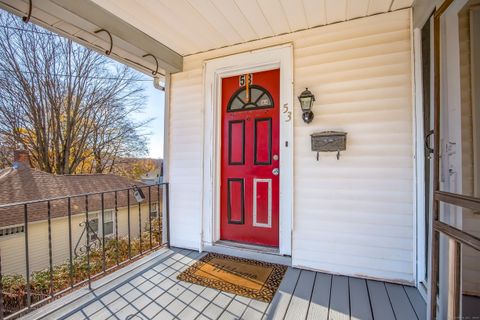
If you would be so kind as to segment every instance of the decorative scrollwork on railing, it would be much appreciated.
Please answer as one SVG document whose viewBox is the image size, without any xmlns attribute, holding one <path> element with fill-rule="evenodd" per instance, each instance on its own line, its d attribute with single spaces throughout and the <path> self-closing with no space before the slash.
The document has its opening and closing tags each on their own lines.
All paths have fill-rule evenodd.
<svg viewBox="0 0 480 320">
<path fill-rule="evenodd" d="M 102 244 L 101 239 L 99 238 L 97 233 L 92 226 L 98 223 L 92 221 L 82 221 L 79 225 L 83 229 L 75 247 L 74 252 L 75 258 L 80 258 L 78 257 L 84 256 L 89 252 L 93 250 L 100 249 Z M 82 244 L 82 240 L 85 234 L 84 244 Z M 87 240 L 87 236 L 91 238 Z M 88 227 L 88 233 L 86 232 Z"/>
</svg>

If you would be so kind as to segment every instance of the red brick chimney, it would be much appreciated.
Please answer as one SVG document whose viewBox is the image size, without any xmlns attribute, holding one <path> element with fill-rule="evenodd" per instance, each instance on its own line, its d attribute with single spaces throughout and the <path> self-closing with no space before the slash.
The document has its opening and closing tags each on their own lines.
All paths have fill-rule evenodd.
<svg viewBox="0 0 480 320">
<path fill-rule="evenodd" d="M 14 153 L 14 166 L 18 166 L 31 167 L 30 163 L 30 159 L 28 151 L 24 150 L 15 150 Z"/>
</svg>

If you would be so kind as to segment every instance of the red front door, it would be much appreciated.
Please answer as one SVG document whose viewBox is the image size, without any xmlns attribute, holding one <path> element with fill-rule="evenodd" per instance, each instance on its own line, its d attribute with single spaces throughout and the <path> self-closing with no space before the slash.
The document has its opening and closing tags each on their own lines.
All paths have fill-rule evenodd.
<svg viewBox="0 0 480 320">
<path fill-rule="evenodd" d="M 221 172 L 221 239 L 263 245 L 278 247 L 279 241 L 279 111 L 279 74 L 279 69 L 236 76 L 222 79 L 222 152 L 221 159 L 222 163 Z"/>
</svg>

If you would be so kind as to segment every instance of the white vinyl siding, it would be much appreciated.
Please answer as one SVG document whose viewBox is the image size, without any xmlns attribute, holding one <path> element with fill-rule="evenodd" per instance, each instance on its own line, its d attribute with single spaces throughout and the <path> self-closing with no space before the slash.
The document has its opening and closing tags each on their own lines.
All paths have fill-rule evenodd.
<svg viewBox="0 0 480 320">
<path fill-rule="evenodd" d="M 317 96 L 313 109 L 316 118 L 308 125 L 301 120 L 301 111 L 297 100 L 294 107 L 294 204 L 292 262 L 294 266 L 343 274 L 364 276 L 414 283 L 414 269 L 413 136 L 410 10 L 402 10 L 257 41 L 186 57 L 184 61 L 184 72 L 172 75 L 170 115 L 170 135 L 171 231 L 171 242 L 174 246 L 201 249 L 203 166 L 212 166 L 212 163 L 203 163 L 203 61 L 218 57 L 290 42 L 294 45 L 294 61 L 295 97 L 307 87 Z M 347 148 L 337 162 L 335 153 L 320 154 L 320 159 L 316 162 L 316 154 L 310 150 L 310 133 L 328 130 L 347 131 Z"/>
<path fill-rule="evenodd" d="M 24 232 L 4 237 L 0 237 L 0 249 L 2 261 L 2 273 L 7 275 L 10 274 L 25 274 L 25 234 Z M 49 266 L 48 231 L 48 226 L 47 221 L 29 223 L 28 227 L 30 270 L 32 272 L 41 270 Z M 68 221 L 67 217 L 52 219 L 52 245 L 53 261 L 54 265 L 62 263 L 68 260 L 69 254 L 69 250 Z M 85 214 L 72 215 L 72 248 L 74 249 L 82 233 L 83 229 L 80 224 L 85 221 Z M 128 236 L 128 219 L 127 208 L 118 208 L 118 230 L 119 238 Z M 132 239 L 138 237 L 139 231 L 139 223 L 138 206 L 131 206 L 130 229 Z M 141 218 L 143 231 L 148 221 L 148 204 L 144 204 L 141 209 L 142 213 Z M 90 218 L 94 218 L 101 222 L 101 213 L 95 212 Z M 85 234 L 82 237 L 82 244 L 85 244 Z M 111 210 L 105 210 L 106 224 L 107 222 L 107 212 Z M 112 210 L 112 224 L 114 220 L 114 210 Z M 101 238 L 101 227 L 98 234 Z"/>
</svg>

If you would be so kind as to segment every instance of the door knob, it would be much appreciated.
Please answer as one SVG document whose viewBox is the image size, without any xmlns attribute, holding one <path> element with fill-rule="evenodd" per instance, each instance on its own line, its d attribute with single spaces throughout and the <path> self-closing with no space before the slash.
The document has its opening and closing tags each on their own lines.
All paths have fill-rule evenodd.
<svg viewBox="0 0 480 320">
<path fill-rule="evenodd" d="M 272 174 L 276 176 L 279 174 L 279 169 L 278 168 L 274 168 L 272 171 Z"/>
</svg>

